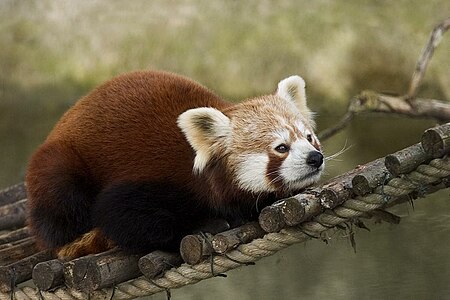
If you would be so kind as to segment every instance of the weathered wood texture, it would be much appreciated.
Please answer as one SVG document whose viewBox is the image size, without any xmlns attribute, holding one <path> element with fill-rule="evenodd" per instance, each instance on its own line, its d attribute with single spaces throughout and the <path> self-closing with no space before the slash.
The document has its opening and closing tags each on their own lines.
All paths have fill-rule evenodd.
<svg viewBox="0 0 450 300">
<path fill-rule="evenodd" d="M 202 234 L 194 234 L 185 236 L 181 241 L 180 246 L 180 253 L 183 261 L 191 265 L 196 264 L 202 261 L 213 253 L 212 245 L 211 244 L 211 240 L 213 235 L 209 233 Z"/>
<path fill-rule="evenodd" d="M 277 232 L 282 228 L 286 226 L 290 226 L 300 223 L 305 213 L 304 208 L 296 199 L 292 198 L 288 198 L 276 202 L 273 204 L 264 208 L 261 212 L 259 216 L 259 223 L 262 229 L 267 232 Z"/>
<path fill-rule="evenodd" d="M 257 238 L 260 238 L 264 236 L 265 232 L 260 226 L 258 222 L 252 222 L 243 225 L 239 227 L 214 235 L 211 240 L 211 244 L 214 252 L 219 254 L 223 254 L 229 251 L 238 247 L 239 245 L 247 243 Z"/>
<path fill-rule="evenodd" d="M 319 191 L 320 202 L 324 208 L 332 208 L 342 203 L 353 196 L 353 190 L 352 181 L 353 177 L 360 173 L 364 171 L 365 165 L 356 168 L 352 170 L 346 172 L 324 183 L 320 186 L 315 189 Z"/>
<path fill-rule="evenodd" d="M 424 132 L 421 143 L 424 150 L 430 155 L 434 158 L 440 157 L 450 152 L 450 122 L 445 124 L 429 129 Z"/>
<path fill-rule="evenodd" d="M 352 188 L 354 193 L 361 196 L 365 195 L 369 193 L 378 186 L 383 184 L 393 177 L 389 172 L 385 166 L 384 158 L 380 158 L 361 166 L 361 170 L 358 174 L 353 177 L 352 182 Z"/>
<path fill-rule="evenodd" d="M 0 191 L 0 206 L 1 206 L 15 202 L 27 198 L 25 185 L 22 181 L 22 183 L 17 184 L 7 188 Z"/>
<path fill-rule="evenodd" d="M 116 249 L 115 249 L 98 254 L 85 256 L 68 262 L 64 264 L 64 276 L 66 285 L 77 290 L 87 292 L 111 286 L 139 276 L 141 275 L 138 265 L 139 255 L 128 255 Z"/>
<path fill-rule="evenodd" d="M 64 261 L 57 259 L 52 259 L 52 260 L 41 262 L 35 265 L 32 271 L 32 278 L 34 283 L 40 290 L 45 291 L 64 285 Z"/>
<path fill-rule="evenodd" d="M 0 266 L 0 291 L 5 292 L 10 292 L 16 284 L 29 280 L 32 276 L 32 270 L 35 265 L 40 262 L 45 261 L 52 259 L 52 253 L 49 251 L 41 251 L 6 266 Z"/>
<path fill-rule="evenodd" d="M 189 235 L 184 237 L 180 245 L 180 252 L 184 262 L 192 265 L 199 263 L 204 260 L 209 256 L 215 253 L 219 254 L 223 254 L 237 247 L 242 244 L 247 243 L 257 238 L 260 238 L 264 236 L 265 232 L 261 227 L 258 222 L 251 222 L 241 226 L 213 235 L 208 233 Z"/>
<path fill-rule="evenodd" d="M 25 227 L 9 232 L 5 233 L 1 235 L 0 236 L 0 248 L 1 250 L 1 246 L 5 244 L 9 244 L 16 241 L 29 237 L 30 235 L 29 231 L 27 227 Z"/>
<path fill-rule="evenodd" d="M 428 161 L 431 157 L 424 150 L 420 142 L 419 143 L 388 155 L 385 158 L 385 165 L 387 169 L 393 176 L 397 176 L 401 174 L 405 174 L 410 172 L 416 169 L 419 165 Z"/>
<path fill-rule="evenodd" d="M 215 220 L 209 220 L 203 224 L 196 230 L 195 229 L 194 234 L 188 235 L 183 238 L 180 244 L 180 254 L 183 260 L 184 261 L 190 264 L 195 264 L 201 262 L 205 258 L 213 253 L 211 242 L 212 237 L 216 234 L 224 231 L 229 229 L 230 225 L 226 221 L 221 219 Z"/>
<path fill-rule="evenodd" d="M 25 223 L 26 217 L 26 199 L 22 199 L 14 203 L 8 204 L 0 207 L 0 230 L 10 229 L 15 228 L 23 227 Z"/>
<path fill-rule="evenodd" d="M 4 244 L 0 250 L 0 265 L 6 265 L 31 255 L 37 252 L 38 250 L 35 239 L 34 237 L 29 237 L 24 239 L 12 242 L 9 244 Z"/>
<path fill-rule="evenodd" d="M 182 264 L 183 260 L 179 253 L 172 253 L 161 251 L 154 251 L 140 258 L 138 264 L 140 270 L 147 278 L 152 279 L 157 277 L 163 274 L 167 270 L 173 267 L 177 267 Z"/>
</svg>

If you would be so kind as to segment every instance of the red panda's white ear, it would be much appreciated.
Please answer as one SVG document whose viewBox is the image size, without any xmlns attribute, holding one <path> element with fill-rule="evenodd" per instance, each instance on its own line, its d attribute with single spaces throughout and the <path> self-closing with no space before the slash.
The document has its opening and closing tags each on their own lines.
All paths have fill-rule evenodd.
<svg viewBox="0 0 450 300">
<path fill-rule="evenodd" d="M 194 171 L 201 173 L 210 159 L 223 144 L 224 140 L 230 136 L 231 130 L 230 119 L 217 109 L 208 107 L 199 107 L 201 108 L 190 109 L 179 115 L 177 122 L 178 126 L 182 131 L 186 137 L 187 140 L 196 153 L 194 164 Z"/>
<path fill-rule="evenodd" d="M 276 94 L 280 97 L 286 100 L 291 101 L 294 103 L 303 115 L 312 121 L 312 114 L 307 105 L 305 87 L 305 82 L 299 75 L 295 75 L 287 78 L 283 80 L 278 83 L 278 88 Z"/>
</svg>

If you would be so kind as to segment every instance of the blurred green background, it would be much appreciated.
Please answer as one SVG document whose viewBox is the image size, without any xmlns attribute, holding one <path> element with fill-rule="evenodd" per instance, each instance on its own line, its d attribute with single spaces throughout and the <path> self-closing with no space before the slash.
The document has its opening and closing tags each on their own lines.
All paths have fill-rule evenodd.
<svg viewBox="0 0 450 300">
<path fill-rule="evenodd" d="M 279 80 L 296 73 L 305 78 L 310 105 L 317 114 L 319 131 L 335 123 L 345 111 L 349 98 L 365 89 L 401 94 L 405 93 L 416 62 L 432 28 L 439 22 L 450 16 L 450 2 L 445 0 L 416 1 L 294 1 L 200 1 L 158 0 L 116 1 L 0 0 L 0 188 L 22 181 L 27 161 L 33 151 L 43 140 L 63 112 L 96 85 L 117 74 L 138 69 L 160 69 L 181 73 L 202 83 L 227 99 L 235 101 L 274 91 Z M 450 208 L 448 190 L 417 202 L 414 212 L 409 206 L 395 207 L 394 212 L 406 217 L 400 226 L 366 224 L 373 230 L 370 234 L 363 232 L 357 234 L 358 253 L 354 254 L 346 237 L 337 232 L 329 245 L 316 241 L 292 247 L 251 267 L 230 272 L 227 279 L 218 278 L 172 292 L 175 299 L 280 299 L 346 299 L 413 298 L 417 299 L 450 298 L 450 261 L 448 257 Z M 431 120 L 413 120 L 394 116 L 366 115 L 358 117 L 344 132 L 324 142 L 325 153 L 331 155 L 346 145 L 353 146 L 336 160 L 329 162 L 325 179 L 361 164 L 419 141 L 423 129 L 435 125 Z M 445 37 L 431 62 L 419 95 L 424 97 L 448 100 L 450 93 L 450 36 Z M 164 299 L 164 294 L 150 299 Z"/>
</svg>

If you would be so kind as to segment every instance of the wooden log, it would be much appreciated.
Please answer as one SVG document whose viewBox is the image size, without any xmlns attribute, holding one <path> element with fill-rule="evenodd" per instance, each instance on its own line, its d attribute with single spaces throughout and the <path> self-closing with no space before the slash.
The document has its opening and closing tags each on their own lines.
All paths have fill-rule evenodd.
<svg viewBox="0 0 450 300">
<path fill-rule="evenodd" d="M 213 235 L 209 233 L 188 235 L 182 239 L 180 246 L 180 251 L 183 261 L 192 265 L 199 263 L 214 253 L 223 254 L 235 248 L 241 244 L 250 242 L 252 240 L 258 238 L 263 237 L 265 233 L 264 231 L 257 222 L 251 222 L 230 230 Z"/>
<path fill-rule="evenodd" d="M 303 219 L 305 212 L 305 210 L 301 203 L 294 198 L 288 198 L 282 203 L 280 203 L 279 207 L 280 205 L 281 212 L 284 222 L 287 226 L 292 226 L 298 224 Z"/>
<path fill-rule="evenodd" d="M 27 227 L 25 227 L 20 229 L 19 229 L 0 235 L 0 246 L 4 244 L 9 243 L 20 240 L 26 238 L 30 236 L 29 231 Z"/>
<path fill-rule="evenodd" d="M 318 188 L 314 189 L 320 193 L 319 196 L 321 205 L 325 208 L 331 209 L 341 204 L 353 196 L 352 179 L 357 175 L 364 171 L 367 165 L 361 165 L 353 169 L 346 172 L 324 183 Z"/>
<path fill-rule="evenodd" d="M 295 225 L 299 223 L 303 217 L 305 212 L 304 207 L 300 203 L 300 202 L 293 198 L 287 198 L 278 201 L 271 205 L 264 208 L 261 212 L 258 219 L 261 227 L 264 231 L 269 232 L 276 232 L 280 230 L 286 226 L 291 226 Z"/>
<path fill-rule="evenodd" d="M 401 174 L 409 173 L 416 169 L 419 165 L 427 162 L 431 158 L 424 150 L 421 143 L 418 143 L 414 145 L 388 155 L 385 158 L 385 166 L 390 173 L 395 177 Z"/>
<path fill-rule="evenodd" d="M 97 254 L 85 256 L 71 261 L 64 264 L 64 276 L 66 285 L 79 291 L 87 292 L 111 286 L 139 276 L 141 275 L 138 265 L 139 255 L 128 255 L 116 249 Z"/>
<path fill-rule="evenodd" d="M 64 261 L 57 259 L 51 259 L 53 260 L 45 261 L 41 262 L 35 265 L 32 271 L 32 278 L 34 283 L 40 290 L 45 291 L 64 285 Z"/>
<path fill-rule="evenodd" d="M 24 183 L 20 183 L 4 189 L 0 191 L 0 206 L 1 206 L 15 202 L 26 198 L 27 197 L 26 192 L 26 188 Z"/>
<path fill-rule="evenodd" d="M 428 155 L 432 156 L 432 158 L 436 158 L 441 157 L 450 152 L 450 122 L 445 124 L 429 129 L 425 131 L 422 137 L 421 143 L 424 150 Z"/>
<path fill-rule="evenodd" d="M 352 182 L 352 188 L 354 193 L 358 195 L 363 196 L 369 193 L 378 186 L 383 184 L 389 180 L 392 176 L 386 167 L 384 162 L 384 158 L 380 158 L 364 165 L 362 168 L 361 172 L 353 177 Z"/>
<path fill-rule="evenodd" d="M 32 270 L 35 265 L 40 262 L 52 259 L 52 255 L 51 251 L 46 250 L 34 254 L 9 265 L 0 267 L 0 291 L 5 293 L 12 291 L 13 287 L 17 284 L 31 279 L 32 274 Z"/>
<path fill-rule="evenodd" d="M 0 265 L 6 265 L 12 263 L 21 259 L 29 256 L 37 252 L 38 250 L 35 239 L 32 237 L 21 240 L 13 242 L 11 246 L 4 248 L 0 250 Z"/>
<path fill-rule="evenodd" d="M 250 222 L 239 227 L 214 235 L 211 241 L 212 247 L 215 252 L 219 254 L 223 254 L 233 249 L 237 248 L 240 244 L 248 243 L 253 240 L 257 238 L 261 238 L 264 236 L 265 232 L 260 226 L 258 222 Z"/>
<path fill-rule="evenodd" d="M 211 241 L 213 235 L 209 233 L 202 234 L 194 234 L 185 236 L 181 241 L 180 246 L 180 253 L 183 261 L 191 265 L 197 264 L 204 260 L 208 256 L 210 256 L 213 252 Z"/>
<path fill-rule="evenodd" d="M 319 189 L 311 189 L 313 190 L 308 190 L 305 192 L 294 196 L 295 199 L 300 202 L 300 204 L 304 207 L 305 211 L 304 217 L 303 218 L 299 224 L 306 221 L 310 220 L 310 219 L 324 211 L 324 207 L 321 201 L 320 196 Z"/>
<path fill-rule="evenodd" d="M 351 180 L 351 175 L 356 172 L 352 171 L 344 174 L 342 176 L 336 177 L 336 181 L 334 180 L 324 184 L 326 189 L 324 194 L 321 187 L 314 188 L 286 199 L 280 200 L 281 201 L 285 201 L 289 199 L 289 201 L 295 200 L 297 203 L 295 206 L 299 205 L 302 209 L 301 214 L 297 215 L 297 218 L 292 218 L 291 222 L 287 222 L 282 212 L 278 209 L 269 208 L 265 207 L 266 211 L 260 215 L 259 222 L 262 228 L 267 232 L 277 232 L 286 226 L 295 226 L 310 219 L 314 216 L 322 212 L 326 208 L 331 208 L 336 206 L 344 201 L 349 197 L 348 193 L 351 193 L 351 189 L 347 186 Z M 344 184 L 338 184 L 339 179 L 343 180 Z"/>
<path fill-rule="evenodd" d="M 228 222 L 221 219 L 216 220 L 214 219 L 210 219 L 200 226 L 193 234 L 185 236 L 181 241 L 180 246 L 180 253 L 183 260 L 187 263 L 191 264 L 196 264 L 200 262 L 213 253 L 211 242 L 212 236 L 217 233 L 222 232 L 230 228 Z"/>
<path fill-rule="evenodd" d="M 266 232 L 277 232 L 279 231 L 286 226 L 286 224 L 282 215 L 280 207 L 276 207 L 271 205 L 264 208 L 261 212 L 258 218 L 259 223 L 262 229 Z"/>
<path fill-rule="evenodd" d="M 173 267 L 177 267 L 182 264 L 183 260 L 179 253 L 172 253 L 161 251 L 154 251 L 140 258 L 138 264 L 140 270 L 147 278 L 152 279 L 160 276 L 167 270 Z"/>
<path fill-rule="evenodd" d="M 24 226 L 26 218 L 26 199 L 22 199 L 14 203 L 8 204 L 0 207 L 0 230 L 22 227 Z"/>
<path fill-rule="evenodd" d="M 11 247 L 25 243 L 29 242 L 30 240 L 34 240 L 34 238 L 32 237 L 25 237 L 25 238 L 13 241 L 0 245 L 0 252 L 1 250 L 5 250 L 4 252 L 6 253 L 8 250 L 9 249 L 12 251 Z M 3 257 L 0 257 L 0 261 L 2 258 Z"/>
<path fill-rule="evenodd" d="M 347 185 L 343 182 L 336 182 L 322 190 L 320 196 L 321 205 L 326 208 L 331 208 L 343 203 L 353 195 L 352 191 L 351 186 Z"/>
</svg>

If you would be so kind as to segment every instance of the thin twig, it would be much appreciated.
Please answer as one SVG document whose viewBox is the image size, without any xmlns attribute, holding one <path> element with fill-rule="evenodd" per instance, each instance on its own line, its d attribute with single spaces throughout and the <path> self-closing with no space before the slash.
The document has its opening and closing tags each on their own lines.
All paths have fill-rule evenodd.
<svg viewBox="0 0 450 300">
<path fill-rule="evenodd" d="M 448 18 L 435 27 L 432 32 L 430 36 L 429 40 L 424 49 L 416 65 L 416 67 L 411 80 L 410 86 L 408 92 L 406 96 L 407 99 L 413 99 L 417 94 L 418 89 L 420 85 L 425 74 L 425 72 L 429 62 L 431 59 L 435 49 L 439 44 L 442 39 L 443 34 L 450 28 L 450 18 Z"/>
<path fill-rule="evenodd" d="M 328 128 L 322 131 L 318 134 L 318 138 L 323 141 L 332 136 L 343 129 L 344 128 L 353 120 L 355 113 L 351 111 L 347 111 L 346 113 L 336 125 L 330 128 Z"/>
<path fill-rule="evenodd" d="M 431 118 L 440 123 L 450 122 L 450 106 L 449 102 L 430 99 L 423 99 L 415 98 L 419 87 L 424 76 L 426 69 L 435 49 L 441 40 L 443 35 L 450 27 L 450 17 L 434 28 L 426 45 L 418 61 L 413 75 L 411 81 L 408 93 L 404 96 L 395 96 L 383 94 L 372 91 L 364 91 L 352 98 L 346 113 L 336 125 L 330 128 L 324 130 L 318 134 L 319 139 L 325 140 L 343 130 L 354 118 L 358 114 L 364 112 L 390 113 L 417 118 Z"/>
</svg>

